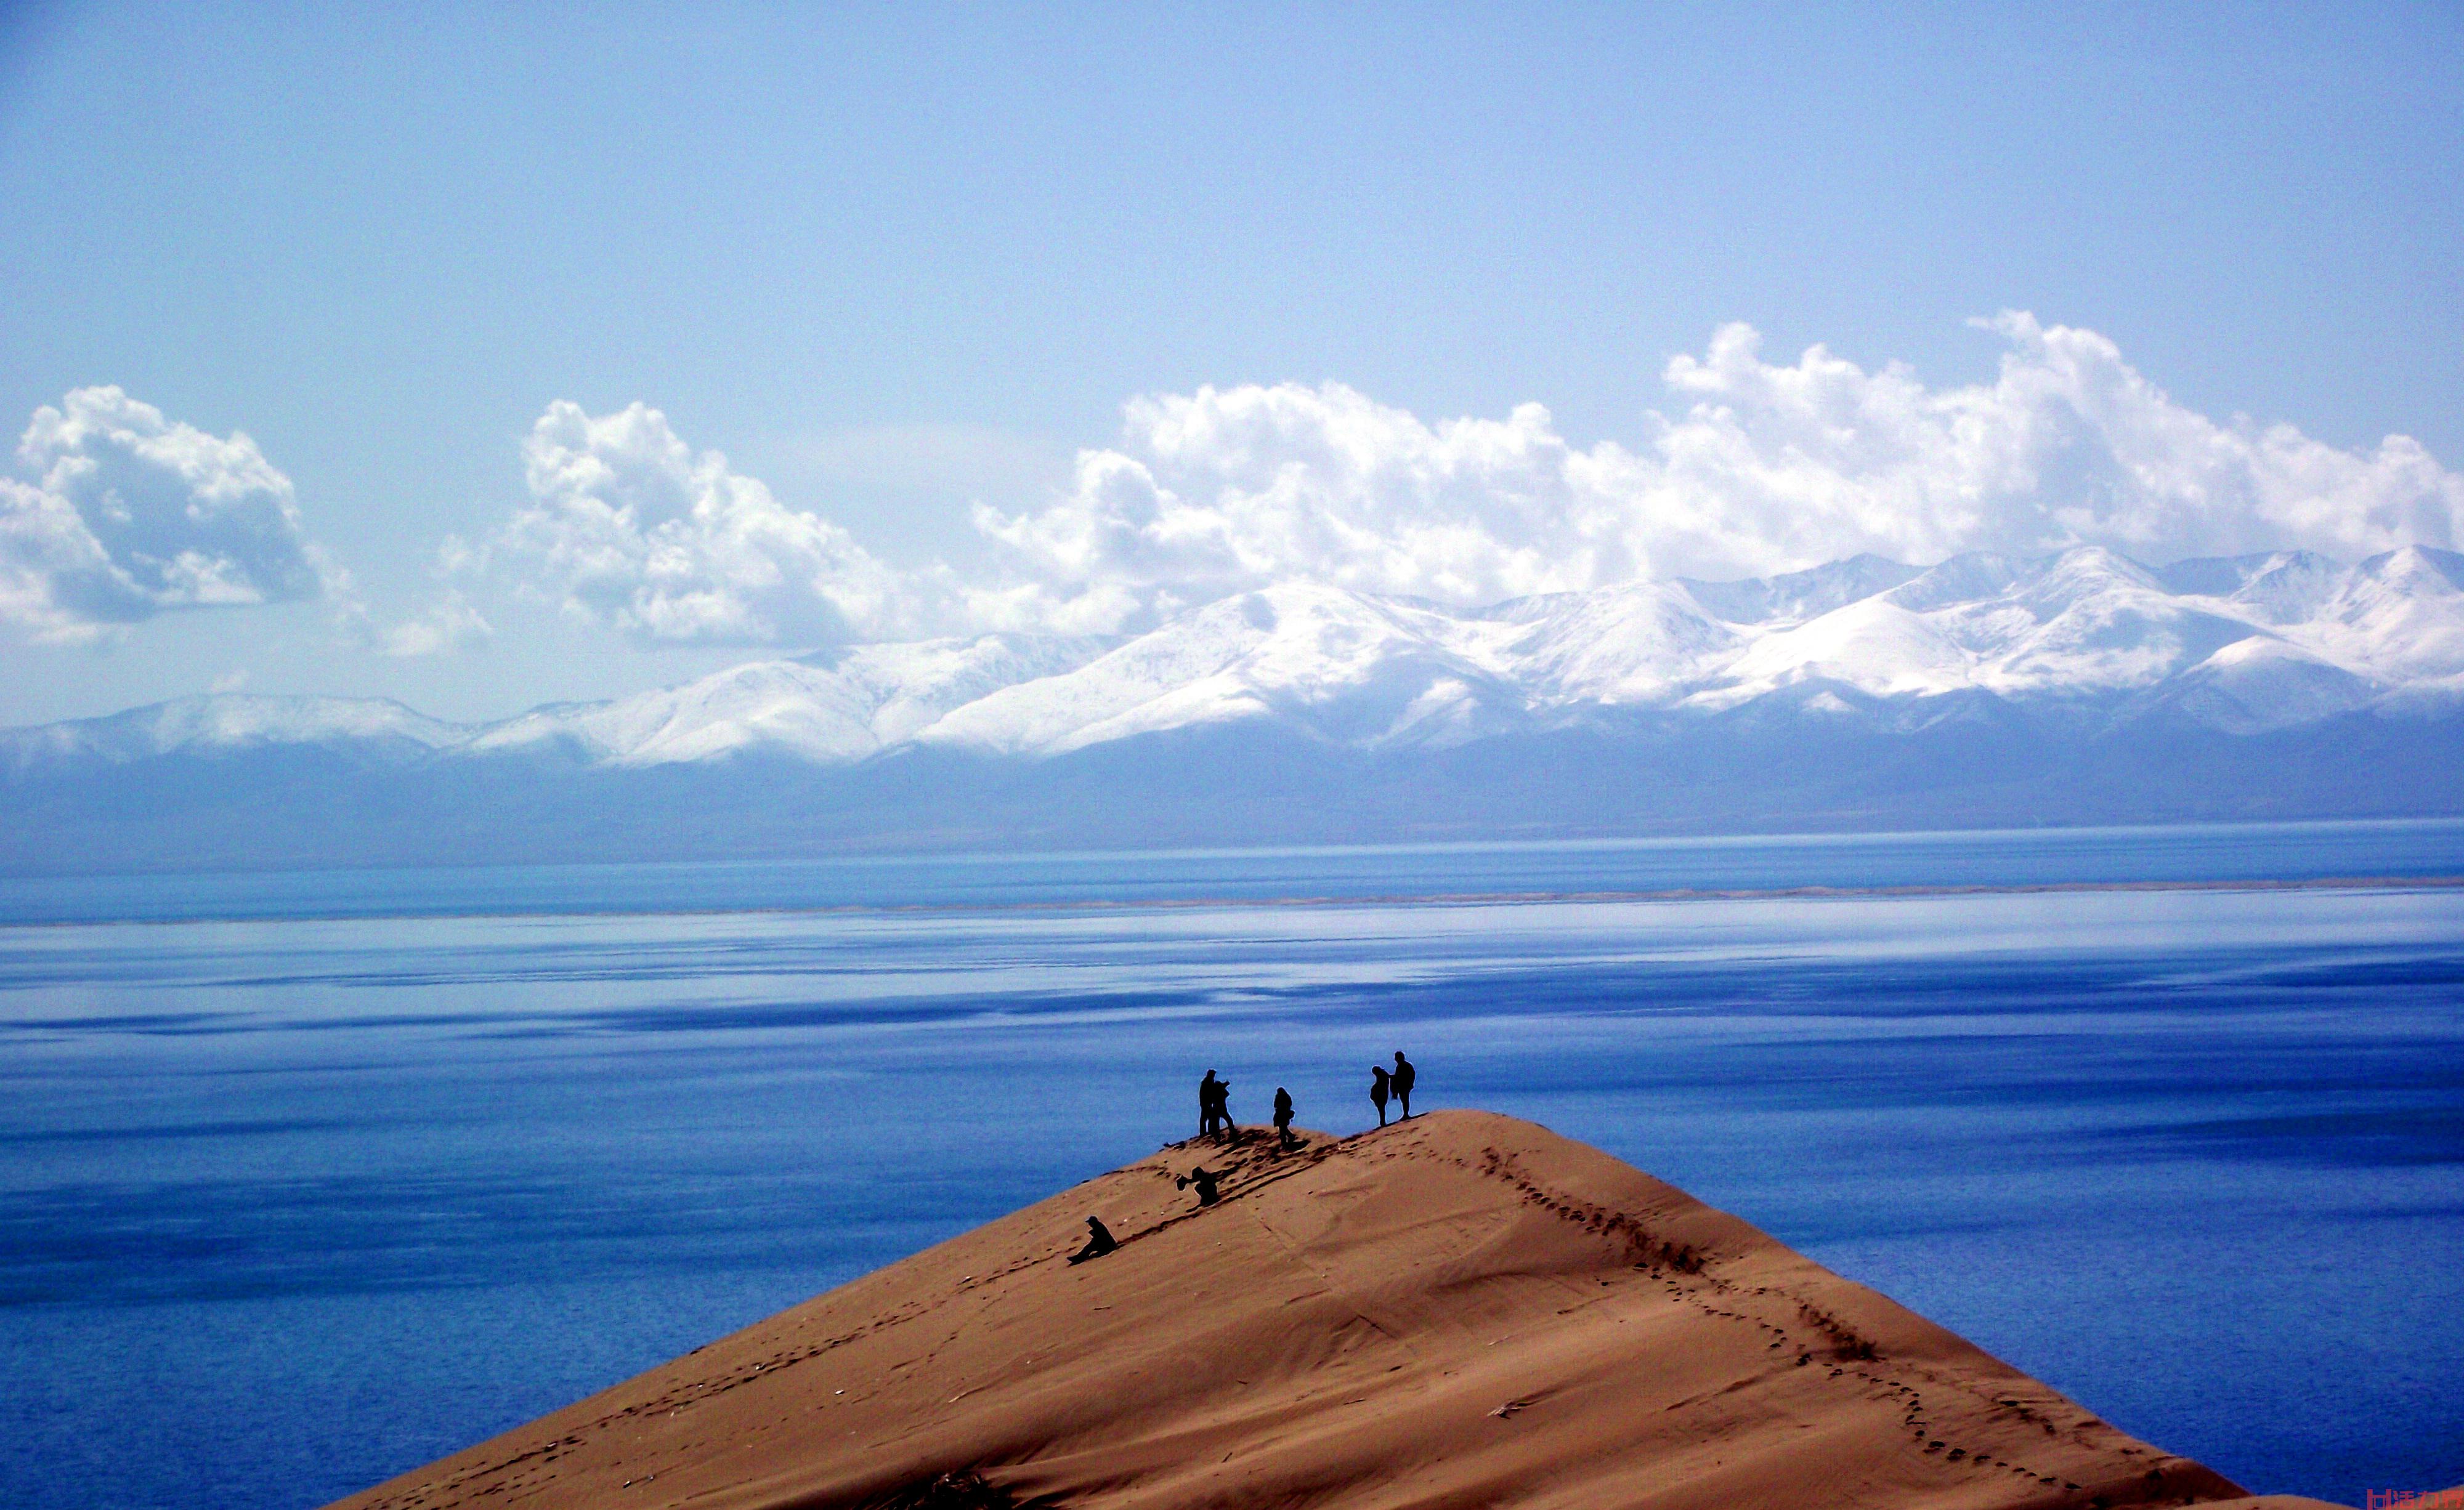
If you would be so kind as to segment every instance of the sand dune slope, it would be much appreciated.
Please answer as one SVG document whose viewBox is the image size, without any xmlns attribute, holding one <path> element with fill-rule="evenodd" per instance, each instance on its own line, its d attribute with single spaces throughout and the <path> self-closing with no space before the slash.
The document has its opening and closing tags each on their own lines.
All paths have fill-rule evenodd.
<svg viewBox="0 0 2464 1510">
<path fill-rule="evenodd" d="M 435 1510 L 457 1505 L 769 1507 L 1376 1507 L 2112 1506 L 2201 1501 L 2263 1505 L 2206 1468 L 2135 1441 L 1947 1332 L 1630 1167 L 1527 1123 L 1473 1112 L 1445 1112 L 1281 1156 L 1262 1140 L 1237 1150 L 1168 1149 L 833 1291 L 539 1421 L 341 1502 L 367 1510 Z M 1222 1204 L 1201 1211 L 1170 1178 L 1199 1158 L 1233 1171 Z M 1088 1213 L 1101 1214 L 1125 1244 L 1106 1258 L 1068 1267 Z"/>
</svg>

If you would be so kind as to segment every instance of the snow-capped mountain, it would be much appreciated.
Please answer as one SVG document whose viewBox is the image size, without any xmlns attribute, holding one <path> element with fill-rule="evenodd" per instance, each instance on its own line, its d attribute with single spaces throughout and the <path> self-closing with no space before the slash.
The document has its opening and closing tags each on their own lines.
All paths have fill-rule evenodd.
<svg viewBox="0 0 2464 1510">
<path fill-rule="evenodd" d="M 1006 688 L 918 732 L 918 739 L 1007 755 L 1058 753 L 1165 729 L 1262 720 L 1358 748 L 1460 743 L 1507 733 L 1614 721 L 1621 714 L 1718 712 L 1813 682 L 1896 702 L 1979 691 L 2016 703 L 2100 707 L 2116 716 L 2166 707 L 2227 731 L 2277 727 L 2453 687 L 2464 670 L 2464 557 L 2412 549 L 2322 576 L 2314 558 L 2188 563 L 2174 573 L 2204 591 L 2179 591 L 2146 569 L 2104 550 L 2082 549 L 2029 562 L 1971 555 L 1921 573 L 1868 558 L 1771 582 L 1639 584 L 1519 601 L 1468 615 L 1303 583 L 1220 601 L 1066 673 Z"/>
<path fill-rule="evenodd" d="M 194 695 L 99 718 L 0 731 L 0 769 L 85 761 L 115 764 L 173 755 L 281 747 L 320 747 L 406 760 L 466 745 L 480 729 L 427 717 L 392 700 L 222 693 Z"/>
<path fill-rule="evenodd" d="M 460 747 L 470 755 L 559 753 L 590 763 L 643 765 L 686 762 L 748 752 L 779 754 L 827 765 L 859 760 L 909 739 L 958 709 L 1012 685 L 1068 672 L 1108 648 L 1111 641 L 989 635 L 977 639 L 858 646 L 792 661 L 749 663 L 689 684 L 607 703 L 546 707 L 477 732 Z"/>
<path fill-rule="evenodd" d="M 917 734 L 922 741 L 1003 755 L 1048 755 L 1174 729 L 1263 720 L 1341 745 L 1374 749 L 1400 742 L 1452 741 L 1510 729 L 1526 716 L 1529 697 L 1515 682 L 1501 624 L 1446 614 L 1425 603 L 1367 597 L 1318 584 L 1292 584 L 1237 596 L 1206 605 L 1064 674 L 1006 688 L 949 715 Z"/>
<path fill-rule="evenodd" d="M 1682 579 L 1679 582 L 1705 610 L 1720 620 L 1740 624 L 1759 624 L 1778 621 L 1799 622 L 1891 589 L 1922 574 L 1921 570 L 1868 554 L 1804 571 L 1772 578 L 1719 582 Z"/>
<path fill-rule="evenodd" d="M 1911 826 L 2464 812 L 2464 556 L 2411 547 L 2349 566 L 2294 553 L 2149 567 L 2097 548 L 2023 560 L 1973 554 L 1922 569 L 1866 558 L 1755 582 L 1641 582 L 1463 610 L 1298 581 L 1211 602 L 1131 639 L 1003 636 L 876 646 L 745 665 L 681 686 L 603 703 L 547 706 L 494 724 L 448 724 L 383 700 L 208 695 L 85 721 L 0 732 L 0 869 L 161 864 L 311 864 L 829 852 L 847 845 L 1155 844 L 1824 826 Z"/>
<path fill-rule="evenodd" d="M 873 646 L 740 666 L 685 685 L 604 703 L 547 706 L 498 723 L 466 726 L 427 718 L 389 701 L 233 695 L 191 698 L 102 718 L 7 732 L 0 743 L 14 765 L 296 744 L 357 749 L 386 759 L 552 757 L 587 766 L 649 767 L 757 754 L 845 766 L 912 744 L 999 756 L 1048 756 L 1169 730 L 1263 725 L 1347 748 L 1446 747 L 1514 733 L 1619 724 L 1637 713 L 1714 714 L 1810 685 L 1896 705 L 1964 692 L 2123 717 L 2167 711 L 2231 733 L 2287 727 L 2368 708 L 2413 710 L 2464 698 L 2464 556 L 2412 547 L 2344 568 L 2303 553 L 2186 562 L 2153 570 L 2099 548 L 2025 560 L 1971 554 L 1922 570 L 1866 557 L 1776 579 L 1736 582 L 1648 582 L 1516 601 L 1468 612 L 1311 583 L 1290 583 L 1213 602 L 1129 641 L 1001 635 Z"/>
</svg>

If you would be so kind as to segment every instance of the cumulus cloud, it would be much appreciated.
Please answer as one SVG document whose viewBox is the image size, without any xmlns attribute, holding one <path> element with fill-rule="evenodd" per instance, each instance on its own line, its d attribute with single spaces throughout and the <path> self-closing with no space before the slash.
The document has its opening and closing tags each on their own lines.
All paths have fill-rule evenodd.
<svg viewBox="0 0 2464 1510">
<path fill-rule="evenodd" d="M 1501 416 L 1425 419 L 1338 383 L 1250 385 L 1133 399 L 1117 446 L 1079 452 L 1068 483 L 1022 510 L 977 505 L 974 523 L 994 550 L 988 572 L 893 568 L 821 514 L 787 506 L 715 451 L 695 451 L 645 405 L 596 417 L 568 402 L 549 405 L 524 446 L 530 499 L 485 553 L 566 609 L 646 641 L 829 643 L 998 627 L 1082 633 L 1133 630 L 1215 597 L 1297 579 L 1465 605 L 1646 579 L 1764 576 L 1869 552 L 1922 565 L 1972 549 L 2029 555 L 2099 544 L 2154 562 L 2299 547 L 2348 559 L 2412 542 L 2452 548 L 2464 529 L 2464 480 L 2401 435 L 2361 451 L 2327 446 L 2288 426 L 2212 420 L 2174 402 L 2099 334 L 2009 313 L 1977 323 L 2006 347 L 1991 382 L 1932 387 L 1899 363 L 1868 371 L 1817 344 L 1792 361 L 1767 361 L 1751 327 L 1730 324 L 1661 371 L 1672 401 L 1627 440 L 1576 445 L 1536 403 Z M 450 633 L 444 621 L 402 627 L 399 648 L 423 649 Z"/>
<path fill-rule="evenodd" d="M 1664 372 L 1670 388 L 1696 401 L 1683 419 L 1663 422 L 1626 485 L 1653 487 L 1685 527 L 1671 547 L 1710 553 L 1723 533 L 1750 543 L 1748 564 L 1799 564 L 1854 547 L 1921 562 L 1974 548 L 2023 554 L 2094 543 L 2157 561 L 2298 547 L 2348 558 L 2414 543 L 2450 545 L 2464 515 L 2464 482 L 2408 437 L 2388 436 L 2373 452 L 2349 452 L 2308 438 L 2289 425 L 2220 424 L 2174 403 L 2101 335 L 2009 312 L 1975 323 L 2010 343 L 1993 383 L 1930 390 L 1899 364 L 1870 374 L 1816 346 L 1787 366 L 1762 362 L 1754 331 L 1738 324 L 1721 330 L 1703 358 L 1678 357 Z"/>
<path fill-rule="evenodd" d="M 1897 363 L 1871 373 L 1815 345 L 1793 363 L 1768 363 L 1749 326 L 1723 327 L 1702 356 L 1678 356 L 1662 372 L 1683 411 L 1652 415 L 1638 446 L 1570 444 L 1542 406 L 1525 404 L 1502 419 L 1422 420 L 1339 384 L 1216 387 L 1131 403 L 1121 447 L 1080 454 L 1072 487 L 1043 508 L 1014 514 L 979 507 L 976 523 L 1008 554 L 1011 581 L 966 595 L 978 617 L 1078 629 L 1131 627 L 1189 602 L 1296 577 L 1466 604 L 1656 576 L 1736 577 L 1796 569 L 1867 551 L 1921 564 L 1971 549 L 2025 554 L 2100 543 L 2152 561 L 2299 547 L 2347 558 L 2409 543 L 2453 546 L 2464 525 L 2464 480 L 2401 435 L 2360 453 L 2329 447 L 2286 425 L 2220 424 L 2173 403 L 2101 335 L 2009 313 L 1980 323 L 2009 345 L 1993 383 L 1933 389 Z"/>
<path fill-rule="evenodd" d="M 1536 403 L 1490 417 L 1425 419 L 1338 383 L 1249 385 L 1133 400 L 1118 446 L 1080 452 L 1067 484 L 1023 510 L 975 509 L 996 564 L 987 574 L 892 567 L 822 514 L 787 505 L 715 451 L 695 451 L 646 405 L 597 417 L 562 401 L 541 413 L 523 448 L 529 501 L 476 550 L 448 540 L 442 576 L 469 583 L 492 563 L 569 611 L 646 642 L 821 644 L 1002 626 L 1092 633 L 1134 628 L 1221 595 L 1297 579 L 1465 604 L 1650 578 L 1764 576 L 1868 551 L 1919 564 L 1974 549 L 2023 555 L 2097 543 L 2152 561 L 2299 547 L 2348 559 L 2412 542 L 2453 549 L 2464 534 L 2464 480 L 2405 436 L 2362 450 L 2334 448 L 2287 426 L 2214 420 L 2178 405 L 2096 333 L 2009 313 L 1978 323 L 2006 345 L 1992 381 L 1935 388 L 1898 363 L 1869 371 L 1816 345 L 1791 361 L 1766 361 L 1753 329 L 1732 324 L 1661 372 L 1672 400 L 1627 442 L 1573 443 Z M 292 484 L 243 433 L 213 437 L 112 387 L 90 387 L 36 411 L 17 449 L 18 476 L 0 476 L 0 622 L 42 641 L 84 641 L 165 611 L 325 598 L 359 641 L 388 655 L 431 655 L 489 638 L 488 619 L 455 585 L 413 618 L 381 628 L 353 598 L 347 576 L 303 535 Z"/>
<path fill-rule="evenodd" d="M 891 637 L 913 631 L 924 620 L 925 579 L 887 567 L 828 519 L 784 506 L 757 479 L 735 473 L 719 451 L 693 452 L 662 413 L 638 403 L 617 413 L 594 417 L 573 403 L 558 401 L 539 417 L 523 448 L 530 501 L 493 541 L 493 557 L 517 563 L 533 584 L 574 613 L 649 642 L 825 642 Z"/>
<path fill-rule="evenodd" d="M 1639 564 L 1586 490 L 1583 463 L 1537 404 L 1520 406 L 1504 420 L 1454 419 L 1430 424 L 1342 386 L 1284 384 L 1141 399 L 1127 406 L 1128 449 L 1081 453 L 1068 495 L 1039 513 L 1012 516 L 979 506 L 976 522 L 1035 578 L 1051 613 L 1093 620 L 1175 606 L 1282 580 L 1305 577 L 1366 590 L 1474 602 L 1629 576 Z"/>
<path fill-rule="evenodd" d="M 315 599 L 340 589 L 342 576 L 302 534 L 292 484 L 243 432 L 220 438 L 166 417 L 115 386 L 75 389 L 58 407 L 38 407 L 16 450 L 26 480 L 0 477 L 0 620 L 50 643 L 84 641 L 165 611 Z"/>
</svg>

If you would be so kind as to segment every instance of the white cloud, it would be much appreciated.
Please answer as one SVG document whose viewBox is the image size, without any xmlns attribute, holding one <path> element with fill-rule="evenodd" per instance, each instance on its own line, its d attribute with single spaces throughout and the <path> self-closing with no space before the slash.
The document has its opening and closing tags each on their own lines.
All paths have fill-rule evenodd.
<svg viewBox="0 0 2464 1510">
<path fill-rule="evenodd" d="M 979 508 L 978 526 L 1011 551 L 1051 593 L 1171 607 L 1288 578 L 1309 578 L 1361 589 L 1473 602 L 1617 579 L 1637 566 L 1584 491 L 1579 456 L 1555 431 L 1545 408 L 1526 404 L 1502 421 L 1459 419 L 1429 424 L 1336 383 L 1315 388 L 1285 383 L 1138 400 L 1127 406 L 1128 449 L 1082 452 L 1070 493 L 1040 514 L 1013 516 Z"/>
<path fill-rule="evenodd" d="M 345 603 L 339 617 L 346 633 L 363 647 L 395 658 L 414 658 L 445 654 L 486 643 L 495 638 L 495 628 L 456 583 L 455 579 L 474 574 L 485 566 L 483 553 L 474 550 L 460 536 L 449 533 L 439 545 L 432 573 L 441 585 L 436 597 L 410 617 L 382 625 L 357 602 Z"/>
<path fill-rule="evenodd" d="M 788 507 L 715 451 L 694 451 L 645 405 L 596 417 L 568 402 L 549 405 L 523 446 L 530 501 L 477 551 L 449 539 L 443 574 L 466 579 L 492 561 L 568 610 L 648 642 L 823 644 L 991 627 L 1089 632 L 1128 629 L 1227 593 L 1296 579 L 1464 604 L 1647 578 L 1761 576 L 1869 551 L 1919 564 L 1975 548 L 2029 555 L 2089 542 L 2153 561 L 2299 547 L 2348 559 L 2412 542 L 2453 548 L 2464 531 L 2464 481 L 2406 436 L 2343 450 L 2284 426 L 2212 420 L 2172 402 L 2100 335 L 2009 313 L 1979 323 L 2008 343 L 1992 382 L 1932 388 L 1897 363 L 1869 372 L 1815 345 L 1793 362 L 1766 362 L 1752 329 L 1733 324 L 1662 371 L 1680 408 L 1648 416 L 1636 443 L 1573 444 L 1538 404 L 1494 418 L 1423 419 L 1336 383 L 1252 385 L 1133 400 L 1119 447 L 1080 452 L 1069 481 L 1037 508 L 974 511 L 1000 569 L 972 581 L 940 565 L 901 571 L 818 513 Z M 431 655 L 489 638 L 480 609 L 452 587 L 417 617 L 379 629 L 352 596 L 348 577 L 303 535 L 292 485 L 245 434 L 212 437 L 111 387 L 92 387 L 36 411 L 18 448 L 19 477 L 0 477 L 0 621 L 42 641 L 83 641 L 165 611 L 326 598 L 357 639 L 388 655 Z M 956 468 L 1016 462 L 975 432 L 932 433 L 923 450 Z M 847 443 L 843 471 L 918 450 L 916 436 L 864 434 Z"/>
<path fill-rule="evenodd" d="M 242 432 L 221 439 L 165 416 L 115 386 L 73 390 L 59 406 L 36 409 L 16 456 L 33 482 L 0 477 L 0 620 L 51 643 L 88 640 L 164 611 L 313 599 L 340 590 L 343 578 L 301 531 L 292 485 Z"/>
<path fill-rule="evenodd" d="M 494 628 L 458 589 L 448 588 L 436 602 L 415 617 L 368 633 L 369 644 L 384 654 L 403 658 L 421 657 L 445 653 L 487 642 L 494 637 Z"/>
<path fill-rule="evenodd" d="M 1973 548 L 2024 553 L 2094 543 L 2156 561 L 2296 547 L 2349 558 L 2413 543 L 2450 545 L 2464 515 L 2464 483 L 2406 436 L 2387 437 L 2373 452 L 2347 452 L 2310 439 L 2289 425 L 2218 424 L 2171 401 L 2101 335 L 2009 312 L 1977 324 L 2010 342 L 1994 383 L 1931 390 L 1898 364 L 1869 374 L 1815 346 L 1789 367 L 1761 362 L 1753 331 L 1738 324 L 1721 330 L 1704 358 L 1678 357 L 1664 372 L 1670 387 L 1696 400 L 1683 419 L 1661 423 L 1641 477 L 1690 526 L 1674 545 L 1712 553 L 1722 530 L 1760 551 L 1742 565 L 1801 564 L 1864 548 L 1921 563 Z"/>
<path fill-rule="evenodd" d="M 1764 576 L 1869 552 L 1922 565 L 1971 549 L 2030 556 L 2085 542 L 2154 561 L 2299 547 L 2347 559 L 2409 543 L 2453 546 L 2464 522 L 2464 480 L 2400 435 L 2362 452 L 2331 448 L 2289 427 L 2213 421 L 2172 402 L 2100 335 L 2011 313 L 1979 323 L 2008 346 L 1992 382 L 1932 388 L 1898 363 L 1869 372 L 1815 345 L 1793 362 L 1766 362 L 1751 328 L 1731 324 L 1661 373 L 1677 407 L 1648 416 L 1636 442 L 1574 445 L 1536 403 L 1496 418 L 1424 419 L 1337 383 L 1252 385 L 1133 400 L 1118 447 L 1080 452 L 1069 481 L 1037 507 L 973 511 L 997 569 L 968 580 L 944 565 L 898 570 L 821 514 L 788 507 L 715 451 L 695 452 L 646 405 L 594 418 L 570 402 L 549 405 L 524 447 L 531 499 L 482 553 L 569 610 L 648 641 L 828 643 L 989 628 L 1098 632 L 1131 629 L 1225 594 L 1297 579 L 1465 605 L 1646 578 Z M 424 649 L 449 631 L 443 620 L 396 630 L 394 649 Z"/>
<path fill-rule="evenodd" d="M 868 554 L 844 529 L 813 514 L 786 508 L 759 480 L 731 472 L 722 453 L 692 451 L 660 412 L 637 403 L 615 414 L 593 417 L 572 403 L 558 401 L 539 417 L 523 448 L 531 500 L 495 538 L 494 554 L 536 570 L 535 584 L 570 611 L 649 641 L 731 643 L 787 641 L 814 643 L 891 637 L 913 631 L 921 618 L 922 579 L 896 571 Z"/>
<path fill-rule="evenodd" d="M 1295 577 L 1462 603 L 1651 577 L 1759 575 L 1870 552 L 1922 564 L 1978 548 L 2023 555 L 2091 542 L 2156 561 L 2300 546 L 2347 558 L 2409 543 L 2452 546 L 2464 523 L 2464 482 L 2405 436 L 2360 453 L 2323 445 L 2284 425 L 2219 424 L 2171 402 L 2098 334 L 2008 314 L 1982 323 L 2010 343 L 1993 383 L 1934 389 L 1896 363 L 1870 373 L 1816 345 L 1793 364 L 1765 363 L 1750 327 L 1723 327 L 1703 356 L 1675 358 L 1662 374 L 1685 411 L 1654 416 L 1639 447 L 1571 445 L 1537 404 L 1497 419 L 1422 420 L 1340 384 L 1249 386 L 1138 400 L 1127 406 L 1123 447 L 1081 453 L 1071 488 L 1045 509 L 1015 514 L 979 508 L 978 528 L 1006 548 L 1015 575 L 1006 587 L 966 595 L 978 618 L 1081 629 L 1129 626 L 1189 602 Z"/>
</svg>

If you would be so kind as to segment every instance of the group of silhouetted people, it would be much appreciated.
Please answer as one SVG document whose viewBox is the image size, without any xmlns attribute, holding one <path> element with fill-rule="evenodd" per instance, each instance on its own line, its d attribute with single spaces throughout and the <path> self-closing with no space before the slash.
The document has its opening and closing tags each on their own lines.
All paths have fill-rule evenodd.
<svg viewBox="0 0 2464 1510">
<path fill-rule="evenodd" d="M 1395 1052 L 1392 1071 L 1381 1065 L 1373 1065 L 1370 1097 L 1377 1111 L 1380 1127 L 1388 1125 L 1387 1108 L 1391 1101 L 1398 1106 L 1400 1121 L 1410 1118 L 1410 1102 L 1417 1076 L 1416 1068 L 1400 1049 Z M 1220 1079 L 1214 1069 L 1208 1069 L 1199 1084 L 1199 1137 L 1237 1137 L 1239 1130 L 1228 1110 L 1229 1082 Z M 1287 1089 L 1278 1086 L 1273 1098 L 1273 1121 L 1281 1145 L 1287 1149 L 1299 1147 L 1290 1131 L 1294 1105 Z"/>
<path fill-rule="evenodd" d="M 1199 1137 L 1237 1137 L 1239 1130 L 1228 1110 L 1229 1082 L 1218 1079 L 1215 1070 L 1209 1069 L 1199 1085 Z M 1287 1089 L 1278 1086 L 1275 1093 L 1273 1122 L 1282 1148 L 1290 1150 L 1300 1146 L 1290 1132 L 1294 1105 Z"/>
<path fill-rule="evenodd" d="M 1208 1069 L 1199 1086 L 1199 1137 L 1206 1137 L 1237 1131 L 1228 1112 L 1229 1083 L 1218 1079 L 1216 1071 Z"/>
<path fill-rule="evenodd" d="M 1377 1111 L 1379 1127 L 1388 1126 L 1387 1110 L 1391 1101 L 1398 1106 L 1400 1119 L 1407 1120 L 1418 1071 L 1399 1049 L 1394 1055 L 1394 1067 L 1372 1066 L 1371 1099 Z M 1237 1142 L 1242 1134 L 1229 1110 L 1230 1083 L 1209 1068 L 1199 1084 L 1199 1137 Z M 1228 1171 L 1210 1171 L 1201 1165 L 1174 1179 L 1176 1189 L 1196 1189 L 1199 1207 L 1211 1207 L 1221 1199 L 1221 1183 Z M 1295 1105 L 1287 1089 L 1278 1086 L 1273 1097 L 1273 1123 L 1280 1149 L 1290 1152 L 1304 1146 L 1291 1132 Z M 1099 1218 L 1091 1215 L 1087 1219 L 1090 1234 L 1086 1245 L 1067 1260 L 1073 1265 L 1111 1253 L 1120 1246 Z"/>
</svg>

